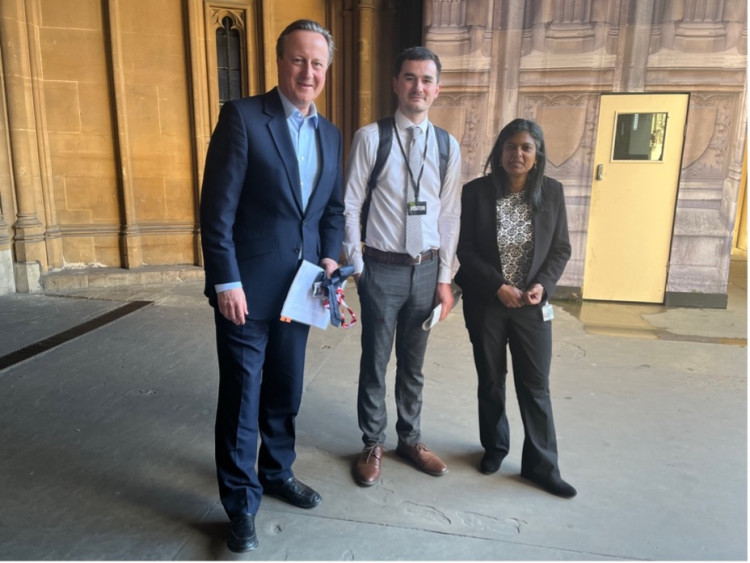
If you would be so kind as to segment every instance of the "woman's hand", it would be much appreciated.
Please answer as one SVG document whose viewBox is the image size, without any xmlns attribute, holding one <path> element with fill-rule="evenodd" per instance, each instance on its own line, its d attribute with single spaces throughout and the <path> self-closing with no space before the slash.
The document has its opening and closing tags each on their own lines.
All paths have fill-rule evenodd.
<svg viewBox="0 0 750 563">
<path fill-rule="evenodd" d="M 503 305 L 509 308 L 520 308 L 525 304 L 524 299 L 524 294 L 519 289 L 507 284 L 503 284 L 497 291 L 497 297 Z"/>
<path fill-rule="evenodd" d="M 526 304 L 531 305 L 536 305 L 540 303 L 544 295 L 544 289 L 542 285 L 537 283 L 527 289 L 523 294 L 523 299 Z"/>
</svg>

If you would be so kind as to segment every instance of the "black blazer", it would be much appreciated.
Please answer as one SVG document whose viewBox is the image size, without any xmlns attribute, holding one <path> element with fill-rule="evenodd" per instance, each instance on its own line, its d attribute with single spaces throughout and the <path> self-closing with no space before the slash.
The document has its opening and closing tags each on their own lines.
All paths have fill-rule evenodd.
<svg viewBox="0 0 750 563">
<path fill-rule="evenodd" d="M 215 284 L 241 280 L 246 295 L 250 317 L 259 321 L 278 317 L 287 292 L 299 265 L 299 256 L 317 265 L 322 257 L 339 260 L 343 239 L 343 214 L 341 165 L 342 141 L 338 128 L 319 115 L 318 137 L 321 163 L 319 177 L 313 189 L 306 210 L 302 209 L 299 170 L 284 111 L 278 92 L 275 88 L 266 94 L 225 102 L 208 148 L 202 191 L 200 218 L 206 278 L 205 293 L 212 305 L 216 304 Z"/>
<path fill-rule="evenodd" d="M 460 235 L 456 254 L 461 265 L 454 281 L 463 289 L 465 307 L 483 307 L 491 300 L 496 298 L 496 293 L 500 286 L 508 282 L 503 278 L 499 251 L 497 245 L 496 192 L 490 176 L 484 176 L 470 182 L 463 187 Z M 551 296 L 571 254 L 563 190 L 560 182 L 545 176 L 543 180 L 541 208 L 533 212 L 534 230 L 534 246 L 533 257 L 527 281 L 527 287 L 539 282 L 543 286 L 546 296 Z"/>
</svg>

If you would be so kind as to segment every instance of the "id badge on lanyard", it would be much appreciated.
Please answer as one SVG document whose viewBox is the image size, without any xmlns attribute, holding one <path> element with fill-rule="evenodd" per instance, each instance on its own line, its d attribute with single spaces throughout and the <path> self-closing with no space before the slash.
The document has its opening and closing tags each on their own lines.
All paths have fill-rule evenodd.
<svg viewBox="0 0 750 563">
<path fill-rule="evenodd" d="M 548 322 L 554 319 L 554 313 L 553 306 L 547 302 L 541 307 L 543 321 Z"/>
<path fill-rule="evenodd" d="M 426 215 L 427 211 L 427 203 L 424 201 L 417 200 L 412 202 L 407 202 L 407 211 L 408 215 L 412 216 L 421 215 Z"/>
<path fill-rule="evenodd" d="M 407 201 L 407 215 L 412 216 L 417 216 L 426 215 L 427 211 L 427 202 L 419 199 L 420 184 L 424 169 L 424 164 L 426 159 L 429 136 L 429 128 L 426 135 L 424 150 L 422 157 L 422 166 L 416 178 L 415 177 L 415 171 L 411 170 L 408 157 L 407 156 L 398 133 L 396 136 L 401 152 L 407 167 L 408 177 L 412 184 L 415 197 L 415 201 Z"/>
</svg>

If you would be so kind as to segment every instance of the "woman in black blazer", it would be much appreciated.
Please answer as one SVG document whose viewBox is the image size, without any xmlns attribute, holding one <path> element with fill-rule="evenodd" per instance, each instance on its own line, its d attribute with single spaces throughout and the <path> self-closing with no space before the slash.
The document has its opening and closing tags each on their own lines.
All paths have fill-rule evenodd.
<svg viewBox="0 0 750 563">
<path fill-rule="evenodd" d="M 509 450 L 509 428 L 505 407 L 508 346 L 511 354 L 515 386 L 525 433 L 521 475 L 551 493 L 563 497 L 574 497 L 577 490 L 561 478 L 557 458 L 557 446 L 549 389 L 549 375 L 551 359 L 551 307 L 546 300 L 551 296 L 571 254 L 562 184 L 544 175 L 546 159 L 543 132 L 534 121 L 516 119 L 501 130 L 485 167 L 490 173 L 463 186 L 461 227 L 457 253 L 461 265 L 455 280 L 463 291 L 465 323 L 472 343 L 478 379 L 478 400 L 480 440 L 485 452 L 479 468 L 485 474 L 495 473 Z"/>
</svg>

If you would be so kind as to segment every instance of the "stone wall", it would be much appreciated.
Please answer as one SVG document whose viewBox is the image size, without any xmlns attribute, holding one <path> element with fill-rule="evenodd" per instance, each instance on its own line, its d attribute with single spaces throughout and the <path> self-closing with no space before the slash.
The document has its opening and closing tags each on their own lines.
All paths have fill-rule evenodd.
<svg viewBox="0 0 750 563">
<path fill-rule="evenodd" d="M 239 28 L 248 62 L 245 77 L 248 94 L 264 91 L 275 84 L 274 44 L 280 29 L 294 17 L 310 17 L 329 25 L 339 47 L 319 109 L 341 127 L 347 144 L 356 128 L 391 111 L 390 70 L 399 34 L 413 9 L 398 0 L 299 0 L 285 3 L 257 0 L 1 0 L 0 11 L 0 293 L 42 290 L 45 275 L 66 270 L 201 265 L 197 212 L 204 155 L 219 110 L 214 41 L 216 21 L 229 14 Z M 669 269 L 668 295 L 725 295 L 745 140 L 746 112 L 747 9 L 744 0 L 537 0 L 529 3 L 504 0 L 424 0 L 424 42 L 440 54 L 443 65 L 441 94 L 430 116 L 455 134 L 462 148 L 464 180 L 479 176 L 499 128 L 516 116 L 528 116 L 543 125 L 548 144 L 549 174 L 565 183 L 574 254 L 560 284 L 575 289 L 582 284 L 600 94 L 620 92 L 690 92 L 688 125 Z"/>
<path fill-rule="evenodd" d="M 284 26 L 298 16 L 326 21 L 326 4 L 321 0 L 283 4 L 250 0 L 3 0 L 0 4 L 0 110 L 0 293 L 41 290 L 46 275 L 64 270 L 108 268 L 135 269 L 152 266 L 201 265 L 198 210 L 203 159 L 218 110 L 215 33 L 222 17 L 230 14 L 241 31 L 248 59 L 246 93 L 253 94 L 275 83 L 275 41 Z M 321 99 L 321 110 L 326 111 L 326 98 Z"/>
<path fill-rule="evenodd" d="M 689 111 L 667 286 L 667 300 L 685 301 L 685 295 L 698 295 L 697 305 L 710 305 L 725 296 L 746 134 L 747 9 L 744 0 L 540 0 L 533 2 L 510 2 L 498 0 L 428 0 L 426 44 L 439 53 L 444 64 L 443 85 L 434 118 L 454 132 L 462 145 L 466 180 L 481 173 L 490 148 L 503 124 L 518 116 L 536 120 L 544 128 L 548 151 L 548 173 L 565 184 L 573 255 L 560 283 L 573 289 L 582 285 L 600 94 L 624 92 L 690 92 Z"/>
</svg>

